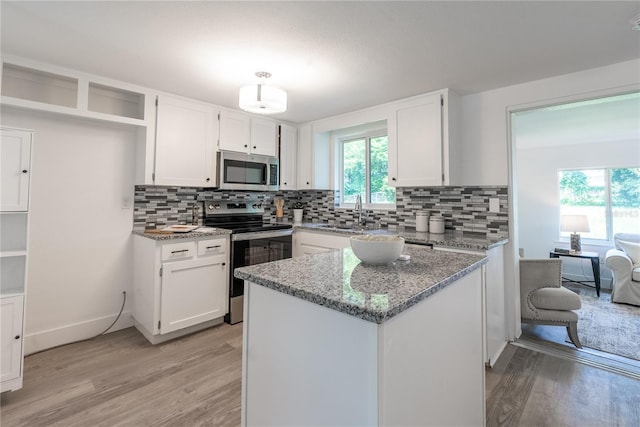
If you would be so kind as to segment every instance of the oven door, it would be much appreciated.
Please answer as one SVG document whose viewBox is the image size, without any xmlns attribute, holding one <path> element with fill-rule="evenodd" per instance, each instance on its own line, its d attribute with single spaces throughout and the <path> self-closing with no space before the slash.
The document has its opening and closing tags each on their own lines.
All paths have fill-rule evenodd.
<svg viewBox="0 0 640 427">
<path fill-rule="evenodd" d="M 292 257 L 292 229 L 250 233 L 241 233 L 232 235 L 232 265 L 230 281 L 230 296 L 229 313 L 226 319 L 228 323 L 234 324 L 243 321 L 243 305 L 244 281 L 233 276 L 233 270 L 236 268 L 285 259 Z"/>
</svg>

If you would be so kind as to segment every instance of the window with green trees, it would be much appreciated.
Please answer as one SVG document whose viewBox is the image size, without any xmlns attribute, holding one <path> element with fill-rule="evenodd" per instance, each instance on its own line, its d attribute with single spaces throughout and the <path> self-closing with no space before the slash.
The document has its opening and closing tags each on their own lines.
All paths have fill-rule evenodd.
<svg viewBox="0 0 640 427">
<path fill-rule="evenodd" d="M 590 229 L 590 233 L 581 233 L 582 237 L 596 239 L 611 240 L 614 233 L 640 233 L 640 168 L 607 168 L 600 169 L 564 170 L 558 171 L 560 202 L 560 215 L 569 214 L 583 214 L 588 216 Z M 568 236 L 569 233 L 561 233 L 561 236 Z"/>
<path fill-rule="evenodd" d="M 343 169 L 342 180 L 342 187 L 343 203 L 348 204 L 354 203 L 359 193 L 364 203 L 370 205 L 395 205 L 395 188 L 388 185 L 388 144 L 386 135 L 377 135 L 341 140 Z"/>
</svg>

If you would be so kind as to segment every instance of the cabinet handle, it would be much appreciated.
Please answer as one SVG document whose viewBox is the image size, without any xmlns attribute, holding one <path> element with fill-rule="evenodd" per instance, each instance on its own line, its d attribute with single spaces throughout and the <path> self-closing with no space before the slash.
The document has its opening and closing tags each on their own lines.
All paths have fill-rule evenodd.
<svg viewBox="0 0 640 427">
<path fill-rule="evenodd" d="M 209 250 L 207 249 L 219 248 L 222 246 L 220 245 L 217 245 L 213 246 L 207 246 L 206 249 Z"/>
<path fill-rule="evenodd" d="M 287 182 L 284 182 L 284 185 L 287 185 Z"/>
<path fill-rule="evenodd" d="M 392 177 L 392 181 L 396 181 L 396 178 L 394 177 Z"/>
<path fill-rule="evenodd" d="M 20 339 L 20 335 L 16 335 L 15 338 L 16 340 Z"/>
<path fill-rule="evenodd" d="M 256 149 L 258 147 L 254 146 L 253 145 L 253 149 Z"/>
<path fill-rule="evenodd" d="M 25 173 L 29 172 L 25 169 L 21 171 L 23 172 L 21 173 Z"/>
<path fill-rule="evenodd" d="M 224 262 L 221 263 L 222 266 L 226 266 L 226 263 Z"/>
<path fill-rule="evenodd" d="M 177 250 L 170 252 L 173 254 L 179 253 L 188 252 L 188 249 L 184 249 L 182 250 Z"/>
<path fill-rule="evenodd" d="M 246 144 L 244 144 L 244 148 L 247 148 L 249 146 Z"/>
<path fill-rule="evenodd" d="M 307 181 L 306 184 L 307 185 L 309 185 L 311 183 Z"/>
<path fill-rule="evenodd" d="M 210 182 L 210 178 L 206 178 L 206 182 Z"/>
</svg>

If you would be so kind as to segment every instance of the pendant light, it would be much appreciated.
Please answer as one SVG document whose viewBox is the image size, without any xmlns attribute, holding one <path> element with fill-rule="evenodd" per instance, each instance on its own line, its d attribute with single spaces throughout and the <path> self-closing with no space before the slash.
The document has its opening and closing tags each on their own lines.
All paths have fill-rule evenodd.
<svg viewBox="0 0 640 427">
<path fill-rule="evenodd" d="M 254 113 L 263 114 L 272 114 L 285 112 L 287 109 L 287 93 L 281 89 L 271 86 L 264 85 L 265 80 L 271 77 L 270 73 L 262 71 L 254 74 L 261 79 L 260 83 L 256 85 L 248 85 L 241 88 L 239 94 L 239 107 L 243 110 Z"/>
</svg>

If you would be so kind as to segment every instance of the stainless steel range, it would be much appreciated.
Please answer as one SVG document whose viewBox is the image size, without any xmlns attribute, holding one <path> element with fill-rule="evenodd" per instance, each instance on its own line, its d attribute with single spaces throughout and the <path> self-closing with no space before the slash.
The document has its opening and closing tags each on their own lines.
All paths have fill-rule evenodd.
<svg viewBox="0 0 640 427">
<path fill-rule="evenodd" d="M 236 268 L 284 259 L 292 257 L 292 226 L 287 224 L 275 224 L 265 223 L 263 219 L 264 207 L 261 201 L 256 199 L 248 199 L 243 201 L 205 200 L 205 215 L 204 226 L 228 229 L 232 231 L 231 238 L 231 261 L 229 295 L 229 312 L 225 318 L 228 323 L 234 324 L 243 321 L 243 307 L 244 281 L 233 277 L 233 273 Z"/>
</svg>

